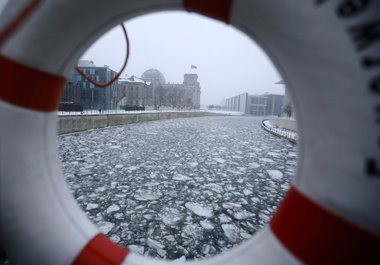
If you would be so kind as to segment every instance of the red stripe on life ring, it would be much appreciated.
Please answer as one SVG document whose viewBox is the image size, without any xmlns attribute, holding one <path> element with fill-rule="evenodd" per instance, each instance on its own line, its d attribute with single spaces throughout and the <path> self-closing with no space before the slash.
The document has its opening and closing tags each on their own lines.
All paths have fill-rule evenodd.
<svg viewBox="0 0 380 265">
<path fill-rule="evenodd" d="M 118 265 L 122 263 L 129 251 L 128 249 L 125 249 L 114 243 L 105 236 L 99 232 L 93 239 L 92 238 L 76 258 L 72 265 Z"/>
<path fill-rule="evenodd" d="M 66 80 L 65 78 L 48 73 L 26 66 L 0 55 L 0 80 L 1 84 L 0 95 L 0 99 L 11 104 L 34 110 L 43 111 L 53 111 L 58 109 L 58 104 Z"/>
<path fill-rule="evenodd" d="M 276 213 L 270 222 L 271 229 L 280 242 L 292 253 L 304 263 L 313 265 L 326 264 L 380 264 L 380 237 L 360 228 L 317 204 L 299 192 L 296 188 L 292 187 L 288 192 L 279 207 Z"/>
<path fill-rule="evenodd" d="M 231 7 L 233 0 L 183 0 L 183 4 L 186 10 L 190 12 L 194 12 L 199 13 L 218 20 L 228 23 L 229 21 L 229 16 Z"/>
</svg>

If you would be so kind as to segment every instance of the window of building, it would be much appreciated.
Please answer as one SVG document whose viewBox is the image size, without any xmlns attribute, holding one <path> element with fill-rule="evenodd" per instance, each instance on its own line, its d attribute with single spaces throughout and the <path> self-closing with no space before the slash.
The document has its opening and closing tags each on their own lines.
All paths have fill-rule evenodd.
<svg viewBox="0 0 380 265">
<path fill-rule="evenodd" d="M 266 98 L 258 97 L 252 97 L 251 100 L 251 104 L 255 104 L 264 105 L 266 104 Z"/>
</svg>

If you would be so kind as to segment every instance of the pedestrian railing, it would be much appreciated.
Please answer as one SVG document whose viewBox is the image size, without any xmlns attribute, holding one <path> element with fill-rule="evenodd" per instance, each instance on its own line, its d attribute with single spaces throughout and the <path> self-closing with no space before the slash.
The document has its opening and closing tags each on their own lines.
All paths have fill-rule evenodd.
<svg viewBox="0 0 380 265">
<path fill-rule="evenodd" d="M 285 138 L 290 141 L 294 143 L 297 143 L 298 139 L 298 133 L 294 131 L 289 130 L 282 128 L 274 127 L 270 122 L 268 119 L 262 121 L 262 127 L 267 131 L 277 136 Z"/>
</svg>

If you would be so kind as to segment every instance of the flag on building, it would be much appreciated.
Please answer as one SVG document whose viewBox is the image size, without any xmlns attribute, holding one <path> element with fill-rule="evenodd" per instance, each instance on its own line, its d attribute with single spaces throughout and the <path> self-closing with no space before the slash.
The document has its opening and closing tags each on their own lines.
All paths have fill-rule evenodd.
<svg viewBox="0 0 380 265">
<path fill-rule="evenodd" d="M 191 70 L 196 69 L 197 69 L 197 66 L 193 65 L 191 65 Z"/>
</svg>

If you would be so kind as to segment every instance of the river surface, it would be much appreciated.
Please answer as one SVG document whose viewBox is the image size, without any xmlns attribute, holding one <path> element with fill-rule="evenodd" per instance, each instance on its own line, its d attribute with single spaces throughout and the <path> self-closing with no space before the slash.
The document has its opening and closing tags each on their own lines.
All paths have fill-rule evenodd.
<svg viewBox="0 0 380 265">
<path fill-rule="evenodd" d="M 287 189 L 295 171 L 297 156 L 296 146 L 288 141 L 269 134 L 260 127 L 261 119 L 247 116 L 228 116 L 226 117 L 210 117 L 164 120 L 113 127 L 69 134 L 57 137 L 63 172 L 66 180 L 74 197 L 88 217 L 113 241 L 143 255 L 169 259 L 197 259 L 214 255 L 232 247 L 250 238 L 267 223 Z"/>
</svg>

